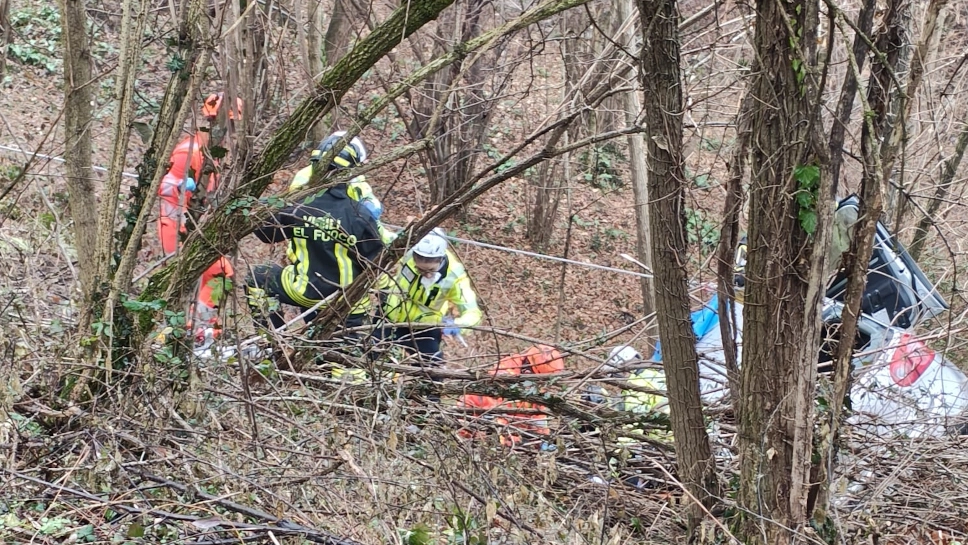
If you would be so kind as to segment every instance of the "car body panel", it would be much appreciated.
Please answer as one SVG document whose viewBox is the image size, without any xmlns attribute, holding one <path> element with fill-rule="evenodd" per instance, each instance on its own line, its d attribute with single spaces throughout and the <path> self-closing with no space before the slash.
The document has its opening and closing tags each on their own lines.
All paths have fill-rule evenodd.
<svg viewBox="0 0 968 545">
<path fill-rule="evenodd" d="M 953 364 L 908 331 L 882 323 L 869 316 L 862 315 L 857 326 L 863 333 L 866 345 L 854 355 L 854 379 L 850 392 L 851 407 L 849 423 L 867 428 L 879 435 L 896 434 L 908 436 L 939 436 L 951 431 L 961 431 L 968 421 L 968 376 Z M 711 304 L 693 314 L 694 320 L 700 315 L 709 331 L 696 342 L 700 361 L 700 390 L 704 402 L 709 405 L 728 402 L 728 385 L 722 339 L 718 325 L 709 329 Z M 839 321 L 842 304 L 827 299 L 824 311 L 825 324 Z M 735 309 L 738 353 L 742 354 L 742 303 L 735 303 Z"/>
<path fill-rule="evenodd" d="M 874 316 L 886 317 L 891 325 L 906 329 L 947 310 L 948 305 L 906 250 L 879 220 L 876 227 L 874 244 L 861 309 L 862 313 Z M 853 223 L 859 215 L 860 200 L 855 194 L 839 201 L 834 221 L 840 231 L 853 232 Z M 827 298 L 843 302 L 847 279 L 842 271 L 836 275 L 826 293 Z M 849 236 L 845 242 L 849 244 Z"/>
</svg>

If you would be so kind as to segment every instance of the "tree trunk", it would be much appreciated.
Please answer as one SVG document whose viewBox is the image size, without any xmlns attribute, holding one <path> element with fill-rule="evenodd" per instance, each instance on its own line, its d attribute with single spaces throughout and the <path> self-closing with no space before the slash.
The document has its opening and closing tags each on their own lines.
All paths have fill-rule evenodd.
<svg viewBox="0 0 968 545">
<path fill-rule="evenodd" d="M 843 415 L 843 403 L 848 390 L 858 319 L 867 278 L 877 221 L 881 215 L 886 192 L 879 144 L 890 129 L 889 118 L 893 85 L 890 73 L 897 69 L 903 43 L 902 37 L 905 18 L 899 14 L 905 0 L 893 0 L 888 5 L 874 46 L 883 55 L 872 62 L 867 98 L 863 101 L 864 111 L 861 135 L 861 153 L 863 161 L 863 171 L 861 183 L 861 207 L 849 249 L 842 260 L 847 274 L 847 283 L 834 368 L 833 393 L 828 403 L 829 412 L 821 416 L 827 420 L 819 439 L 820 460 L 815 472 L 816 494 L 810 494 L 816 503 L 808 506 L 816 520 L 822 524 L 827 521 L 830 471 L 835 466 L 838 435 Z M 856 80 L 860 78 L 860 66 L 852 59 L 850 68 Z"/>
<path fill-rule="evenodd" d="M 695 336 L 690 323 L 690 306 L 688 297 L 687 246 L 685 207 L 685 180 L 682 136 L 683 94 L 680 67 L 680 52 L 676 0 L 639 0 L 638 5 L 641 21 L 643 43 L 640 76 L 645 99 L 643 103 L 648 140 L 648 186 L 653 264 L 656 285 L 661 286 L 655 294 L 659 333 L 663 343 L 663 359 L 679 475 L 693 497 L 707 506 L 719 493 L 709 439 L 705 427 L 700 397 L 698 361 Z M 699 523 L 702 512 L 698 505 L 688 507 L 689 524 L 692 529 Z"/>
<path fill-rule="evenodd" d="M 953 155 L 945 161 L 942 177 L 935 189 L 934 198 L 928 205 L 924 215 L 916 227 L 915 234 L 909 249 L 909 254 L 915 261 L 919 260 L 928 236 L 930 228 L 936 224 L 936 217 L 942 203 L 946 201 L 958 169 L 968 146 L 968 125 L 966 123 L 959 136 Z"/>
<path fill-rule="evenodd" d="M 884 179 L 891 181 L 899 149 L 903 147 L 913 106 L 924 76 L 925 68 L 930 59 L 935 55 L 938 43 L 937 35 L 941 33 L 944 20 L 943 12 L 948 0 L 930 0 L 925 11 L 921 36 L 910 63 L 907 82 L 903 91 L 895 88 L 895 96 L 899 104 L 896 113 L 896 119 L 889 120 L 891 132 L 880 143 L 881 165 L 885 172 Z M 892 185 L 886 206 L 889 219 L 895 233 L 899 233 L 907 207 L 906 202 L 908 192 L 912 189 L 904 182 L 903 168 L 900 173 L 902 177 L 897 184 Z M 910 40 L 905 40 L 906 36 L 907 24 L 910 19 L 910 5 L 906 2 L 897 8 L 903 21 L 896 24 L 896 41 L 899 47 L 909 47 Z M 896 70 L 898 61 L 892 63 Z"/>
<path fill-rule="evenodd" d="M 846 132 L 851 116 L 859 82 L 853 70 L 848 70 L 845 76 L 831 129 L 828 147 L 829 147 L 831 176 L 835 195 L 840 181 L 840 172 L 843 161 L 843 150 Z M 876 5 L 876 0 L 864 0 L 856 22 L 857 28 L 850 54 L 856 59 L 858 69 L 862 74 L 865 65 L 874 16 Z"/>
<path fill-rule="evenodd" d="M 754 70 L 750 89 L 753 98 L 749 235 L 744 316 L 744 337 L 741 398 L 737 416 L 741 472 L 740 476 L 738 536 L 743 543 L 762 545 L 789 543 L 806 521 L 811 457 L 817 356 L 820 327 L 819 313 L 831 202 L 829 172 L 824 170 L 826 149 L 820 140 L 819 93 L 816 79 L 817 3 L 807 0 L 787 2 L 760 0 L 757 4 L 754 48 L 759 64 Z"/>
<path fill-rule="evenodd" d="M 0 0 L 0 80 L 1 82 L 5 73 L 7 51 L 10 37 L 11 23 L 9 16 L 10 4 L 10 0 Z"/>
<path fill-rule="evenodd" d="M 91 308 L 96 281 L 97 223 L 97 207 L 94 173 L 92 167 L 91 123 L 93 118 L 93 99 L 92 62 L 87 29 L 87 14 L 84 0 L 60 0 L 63 30 L 65 89 L 65 112 L 64 119 L 66 179 L 69 191 L 69 206 L 74 225 L 75 242 L 78 254 L 78 265 L 83 301 L 81 308 Z M 80 334 L 85 338 L 90 332 L 84 329 Z"/>
<path fill-rule="evenodd" d="M 476 55 L 468 62 L 459 61 L 436 73 L 424 86 L 424 99 L 413 103 L 414 121 L 420 138 L 434 136 L 432 149 L 425 156 L 432 203 L 442 202 L 464 184 L 474 169 L 491 115 L 497 110 L 490 106 L 507 82 L 506 78 L 488 94 L 484 92 L 485 76 L 501 82 L 502 76 L 496 73 L 485 74 L 484 67 L 493 64 L 504 47 L 504 43 L 484 55 Z M 437 26 L 444 38 L 435 46 L 435 54 L 440 55 L 458 44 L 480 36 L 483 30 L 482 17 L 491 4 L 481 0 L 462 0 L 451 9 L 442 13 Z"/>
<path fill-rule="evenodd" d="M 528 236 L 533 247 L 537 251 L 544 251 L 551 239 L 553 234 L 562 196 L 568 191 L 568 180 L 570 176 L 568 165 L 569 158 L 567 155 L 560 160 L 544 162 L 538 170 L 537 179 L 531 183 L 534 194 L 528 214 Z M 567 134 L 561 138 L 567 142 Z"/>
<path fill-rule="evenodd" d="M 636 227 L 636 250 L 638 260 L 652 271 L 652 252 L 647 163 L 646 158 L 646 144 L 642 134 L 631 134 L 628 138 L 630 158 L 629 167 L 635 207 Z M 640 277 L 640 286 L 642 298 L 643 316 L 652 315 L 656 310 L 654 283 L 654 278 Z M 631 125 L 642 108 L 637 91 L 626 92 L 625 99 L 626 120 Z M 653 344 L 656 332 L 652 326 L 647 329 L 649 337 L 648 342 Z"/>
<path fill-rule="evenodd" d="M 324 57 L 321 38 L 324 12 L 321 8 L 321 3 L 311 0 L 306 0 L 305 25 L 300 25 L 300 29 L 306 27 L 305 34 L 305 63 L 310 82 L 314 81 L 324 72 Z M 322 123 L 315 123 L 312 129 L 311 136 L 315 146 L 328 136 L 327 129 Z"/>
<path fill-rule="evenodd" d="M 142 45 L 140 38 L 143 34 L 147 12 L 147 1 L 128 0 L 122 5 L 121 49 L 114 97 L 116 104 L 112 129 L 114 147 L 100 209 L 96 258 L 97 264 L 96 275 L 97 281 L 96 292 L 99 300 L 107 296 L 111 278 L 117 266 L 115 254 L 114 238 L 123 173 L 130 136 L 131 125 L 134 119 L 134 88 L 141 57 Z M 110 384 L 111 352 L 113 341 L 113 331 L 109 331 L 105 340 L 105 361 L 106 382 Z M 113 324 L 113 308 L 106 306 L 103 310 L 103 321 Z M 83 317 L 80 322 L 83 326 L 87 323 Z M 89 315 L 93 312 L 93 308 L 88 307 Z"/>
<path fill-rule="evenodd" d="M 564 193 L 571 184 L 569 162 L 570 158 L 568 154 L 559 160 L 546 162 L 538 169 L 537 178 L 531 182 L 534 193 L 528 215 L 528 237 L 535 251 L 543 251 L 552 239 L 561 199 Z M 566 75 L 562 88 L 562 104 L 567 104 L 575 94 L 575 84 L 579 78 L 571 75 L 580 65 L 573 50 L 575 39 L 564 39 L 558 45 L 562 60 L 562 67 Z M 584 16 L 575 12 L 567 12 L 560 18 L 559 24 L 563 26 L 563 33 L 568 37 L 574 18 Z M 562 135 L 563 142 L 568 143 L 568 133 Z"/>
<path fill-rule="evenodd" d="M 161 180 L 169 167 L 168 159 L 181 136 L 181 128 L 192 107 L 192 101 L 186 101 L 185 96 L 197 96 L 210 58 L 210 50 L 199 45 L 203 42 L 201 18 L 202 3 L 197 0 L 192 0 L 180 13 L 180 26 L 173 47 L 182 61 L 180 69 L 171 75 L 148 147 L 137 169 L 138 181 L 127 201 L 126 220 L 117 242 L 119 258 L 102 320 L 107 320 L 115 310 L 131 315 L 116 303 L 130 288 L 139 250 L 150 217 L 157 213 L 154 205 Z M 141 328 L 126 328 L 130 335 L 122 341 L 116 338 L 116 355 L 112 353 L 112 359 L 117 360 L 137 353 L 137 348 L 147 333 L 153 316 L 149 313 L 140 314 L 143 323 Z M 160 294 L 155 294 L 150 300 L 162 298 Z M 114 315 L 114 323 L 119 322 L 120 316 Z"/>
<path fill-rule="evenodd" d="M 350 15 L 352 8 L 348 0 L 334 0 L 334 4 L 325 36 L 325 61 L 329 64 L 333 64 L 341 58 L 348 52 L 355 29 L 352 24 L 354 20 Z M 315 11 L 321 11 L 317 7 Z"/>
<path fill-rule="evenodd" d="M 739 405 L 741 385 L 738 362 L 737 335 L 734 317 L 735 307 L 730 304 L 736 299 L 735 280 L 735 257 L 739 242 L 740 220 L 744 206 L 745 196 L 743 185 L 751 136 L 751 114 L 753 102 L 748 91 L 744 93 L 736 120 L 736 140 L 729 164 L 729 176 L 726 182 L 726 196 L 724 205 L 722 230 L 718 249 L 717 280 L 719 325 L 723 346 L 724 357 L 731 397 L 734 407 Z"/>
</svg>

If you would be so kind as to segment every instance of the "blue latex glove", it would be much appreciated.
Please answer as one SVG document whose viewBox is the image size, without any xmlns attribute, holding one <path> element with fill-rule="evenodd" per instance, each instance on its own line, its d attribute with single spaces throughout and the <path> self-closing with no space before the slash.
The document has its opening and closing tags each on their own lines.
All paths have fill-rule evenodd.
<svg viewBox="0 0 968 545">
<path fill-rule="evenodd" d="M 372 215 L 377 221 L 381 218 L 383 210 L 382 205 L 375 202 L 371 199 L 365 199 L 360 202 Z"/>
<path fill-rule="evenodd" d="M 194 192 L 196 189 L 196 183 L 194 179 L 188 176 L 181 185 L 181 190 L 189 192 Z"/>
<path fill-rule="evenodd" d="M 445 316 L 442 321 L 443 329 L 443 335 L 456 336 L 460 335 L 461 328 L 454 325 L 454 318 L 450 316 Z"/>
</svg>

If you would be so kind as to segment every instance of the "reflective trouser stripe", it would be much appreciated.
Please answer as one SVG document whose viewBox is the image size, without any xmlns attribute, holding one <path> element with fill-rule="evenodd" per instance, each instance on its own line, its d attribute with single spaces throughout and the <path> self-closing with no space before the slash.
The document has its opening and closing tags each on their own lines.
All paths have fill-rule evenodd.
<svg viewBox="0 0 968 545">
<path fill-rule="evenodd" d="M 285 269 L 286 271 L 290 271 L 291 276 L 289 280 L 292 291 L 302 297 L 308 287 L 309 283 L 308 271 L 309 267 L 309 256 L 306 239 L 300 238 L 293 238 L 291 241 L 291 248 L 292 252 L 289 258 L 296 264 Z"/>
<path fill-rule="evenodd" d="M 308 278 L 298 274 L 295 271 L 295 266 L 284 267 L 281 277 L 283 287 L 286 293 L 293 301 L 308 309 L 320 301 L 318 300 L 309 299 L 304 295 L 306 286 L 308 286 Z"/>
</svg>

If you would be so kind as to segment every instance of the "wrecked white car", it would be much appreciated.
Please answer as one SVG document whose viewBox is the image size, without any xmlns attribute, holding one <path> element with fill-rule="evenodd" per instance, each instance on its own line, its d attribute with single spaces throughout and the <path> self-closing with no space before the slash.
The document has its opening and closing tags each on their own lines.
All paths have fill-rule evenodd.
<svg viewBox="0 0 968 545">
<path fill-rule="evenodd" d="M 968 429 L 968 376 L 941 354 L 931 348 L 913 330 L 914 326 L 947 310 L 947 304 L 914 261 L 879 221 L 859 320 L 853 363 L 853 381 L 849 396 L 849 423 L 879 435 L 936 436 L 953 432 L 960 433 Z M 727 385 L 722 341 L 716 310 L 717 304 L 714 299 L 692 315 L 700 358 L 701 390 L 706 403 L 718 403 L 726 397 Z M 834 277 L 826 295 L 822 316 L 824 325 L 824 342 L 819 352 L 818 369 L 821 373 L 830 371 L 834 347 L 839 340 L 839 330 L 846 279 L 842 273 Z M 846 249 L 858 211 L 858 198 L 853 196 L 841 201 L 836 212 L 834 242 L 840 252 Z M 741 246 L 737 256 L 737 284 L 742 288 L 746 249 Z M 734 304 L 739 348 L 742 344 L 742 303 Z"/>
</svg>

